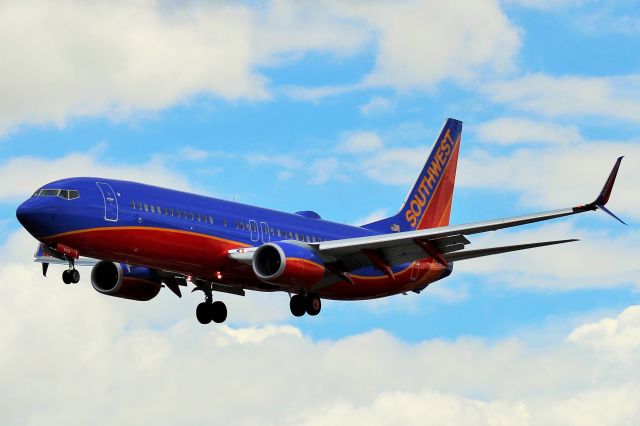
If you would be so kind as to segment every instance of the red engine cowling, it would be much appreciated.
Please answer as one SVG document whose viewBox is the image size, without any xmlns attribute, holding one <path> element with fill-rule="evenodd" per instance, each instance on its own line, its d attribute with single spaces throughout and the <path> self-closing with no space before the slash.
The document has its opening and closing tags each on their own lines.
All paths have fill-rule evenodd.
<svg viewBox="0 0 640 426">
<path fill-rule="evenodd" d="M 105 261 L 99 261 L 93 268 L 91 272 L 91 282 L 94 289 L 103 294 L 132 300 L 147 301 L 155 297 L 159 292 L 161 288 L 161 281 L 156 271 L 145 267 L 132 266 L 124 264 Z"/>
<path fill-rule="evenodd" d="M 325 273 L 324 261 L 312 247 L 283 242 L 264 244 L 257 249 L 253 256 L 252 265 L 254 273 L 260 280 L 271 283 L 289 287 L 298 286 L 309 288 L 320 281 Z"/>
</svg>

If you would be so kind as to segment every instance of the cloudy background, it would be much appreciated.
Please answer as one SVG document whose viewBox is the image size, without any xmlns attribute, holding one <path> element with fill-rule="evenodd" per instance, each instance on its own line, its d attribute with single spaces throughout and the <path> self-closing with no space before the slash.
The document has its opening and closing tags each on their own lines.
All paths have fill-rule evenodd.
<svg viewBox="0 0 640 426">
<path fill-rule="evenodd" d="M 374 424 L 635 424 L 640 414 L 640 263 L 640 191 L 640 3 L 630 0 L 488 0 L 339 2 L 250 1 L 238 3 L 195 1 L 44 1 L 0 2 L 0 256 L 0 418 L 3 424 Z M 455 117 L 465 122 L 452 222 L 461 223 L 585 203 L 593 200 L 617 156 L 626 155 L 609 207 L 630 224 L 627 228 L 602 213 L 471 238 L 475 247 L 576 236 L 579 243 L 458 263 L 452 276 L 421 293 L 367 302 L 327 302 L 318 318 L 292 318 L 286 294 L 250 294 L 246 297 L 223 296 L 231 315 L 224 326 L 200 326 L 193 313 L 201 295 L 176 296 L 166 291 L 147 304 L 100 296 L 89 286 L 86 270 L 79 286 L 63 286 L 55 266 L 45 280 L 31 258 L 36 243 L 15 221 L 15 206 L 43 183 L 65 176 L 98 176 L 133 179 L 289 211 L 312 209 L 338 222 L 363 223 L 395 212 L 420 167 L 444 118 Z"/>
</svg>

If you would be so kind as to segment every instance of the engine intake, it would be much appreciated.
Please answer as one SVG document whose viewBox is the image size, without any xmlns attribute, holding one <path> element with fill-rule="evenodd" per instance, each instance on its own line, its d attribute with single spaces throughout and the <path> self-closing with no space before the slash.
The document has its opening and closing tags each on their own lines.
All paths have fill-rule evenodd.
<svg viewBox="0 0 640 426">
<path fill-rule="evenodd" d="M 301 245 L 283 242 L 264 244 L 256 250 L 253 257 L 252 265 L 255 275 L 262 281 L 283 286 L 296 286 L 311 287 L 322 279 L 325 273 L 324 262 L 317 252 L 311 247 L 307 245 Z"/>
<path fill-rule="evenodd" d="M 124 264 L 105 261 L 99 261 L 93 268 L 91 272 L 91 282 L 94 289 L 99 292 L 106 295 L 133 300 L 146 301 L 150 300 L 158 294 L 161 288 L 161 281 L 156 271 L 145 267 L 131 266 Z"/>
</svg>

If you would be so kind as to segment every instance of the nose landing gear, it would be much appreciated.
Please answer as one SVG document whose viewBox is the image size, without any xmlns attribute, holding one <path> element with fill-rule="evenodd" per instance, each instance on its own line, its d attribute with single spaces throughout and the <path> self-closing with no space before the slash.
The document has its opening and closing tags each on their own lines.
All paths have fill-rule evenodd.
<svg viewBox="0 0 640 426">
<path fill-rule="evenodd" d="M 80 278 L 80 274 L 78 270 L 75 269 L 74 262 L 70 260 L 69 265 L 69 269 L 63 271 L 62 275 L 62 279 L 65 284 L 69 284 L 71 283 L 75 284 L 79 282 Z"/>
</svg>

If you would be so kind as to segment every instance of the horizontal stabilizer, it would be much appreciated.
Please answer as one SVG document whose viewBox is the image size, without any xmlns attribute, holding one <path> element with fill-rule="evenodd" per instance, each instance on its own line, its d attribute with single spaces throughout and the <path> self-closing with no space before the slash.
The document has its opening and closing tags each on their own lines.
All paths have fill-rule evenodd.
<svg viewBox="0 0 640 426">
<path fill-rule="evenodd" d="M 492 255 L 497 254 L 528 249 L 565 243 L 578 241 L 578 239 L 567 239 L 565 240 L 559 240 L 525 244 L 506 246 L 472 250 L 465 250 L 446 254 L 445 257 L 450 262 Z"/>
</svg>

